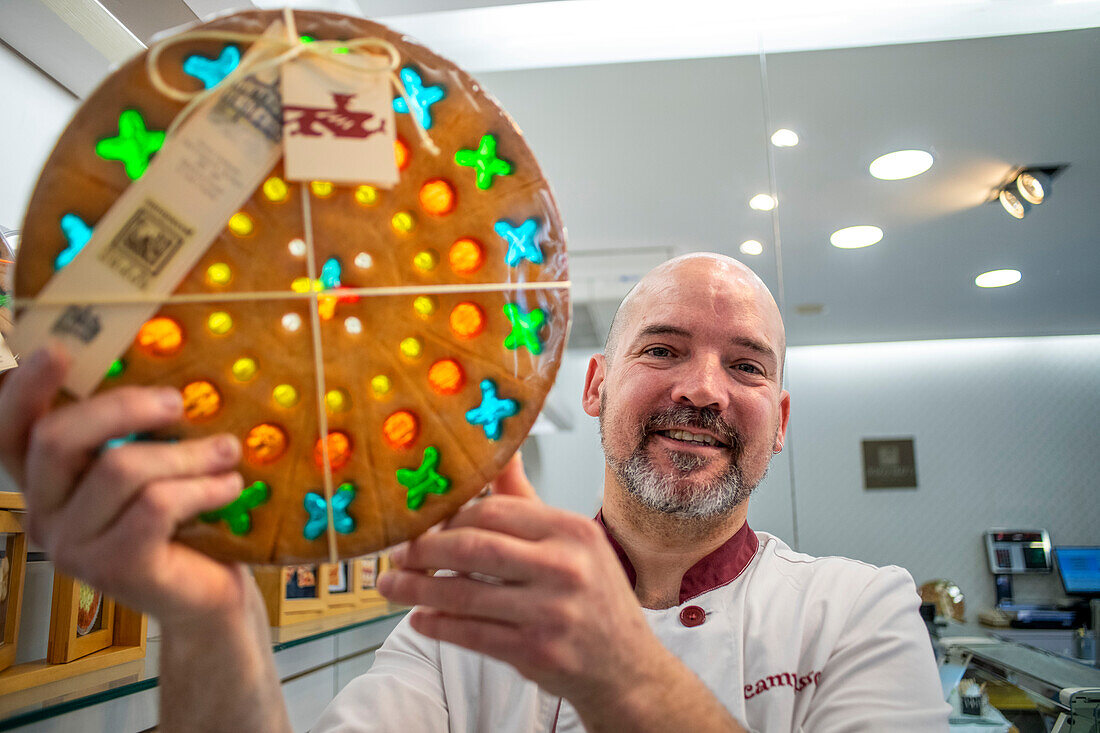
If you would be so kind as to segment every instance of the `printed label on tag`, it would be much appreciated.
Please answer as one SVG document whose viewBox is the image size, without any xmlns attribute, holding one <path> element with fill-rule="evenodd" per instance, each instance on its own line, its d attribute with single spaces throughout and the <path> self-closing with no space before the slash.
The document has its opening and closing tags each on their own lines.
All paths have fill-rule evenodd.
<svg viewBox="0 0 1100 733">
<path fill-rule="evenodd" d="M 344 183 L 367 183 L 385 188 L 391 188 L 399 180 L 394 151 L 395 129 L 390 73 L 382 67 L 384 61 L 380 56 L 344 54 L 331 58 L 303 55 L 283 66 L 282 73 L 284 168 L 288 180 L 305 181 L 319 180 Z"/>
<path fill-rule="evenodd" d="M 277 69 L 272 68 L 247 78 L 202 105 L 177 131 L 153 159 L 143 176 L 131 184 L 96 225 L 91 239 L 69 265 L 55 274 L 17 321 L 10 342 L 17 353 L 28 354 L 52 338 L 63 340 L 75 359 L 64 386 L 77 397 L 86 397 L 99 384 L 112 361 L 125 351 L 144 322 L 160 309 L 158 298 L 166 298 L 194 266 L 229 219 L 252 194 L 280 158 L 281 127 Z M 241 63 L 253 63 L 277 55 L 277 48 L 270 44 L 255 43 Z M 110 304 L 137 295 L 151 296 L 150 302 Z M 283 35 L 283 24 L 278 20 L 267 29 L 266 35 Z"/>
</svg>

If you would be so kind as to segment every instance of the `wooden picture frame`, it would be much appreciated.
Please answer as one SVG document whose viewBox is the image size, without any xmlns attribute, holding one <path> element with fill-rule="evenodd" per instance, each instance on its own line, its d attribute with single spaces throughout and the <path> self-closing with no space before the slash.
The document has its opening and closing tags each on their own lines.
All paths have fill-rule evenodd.
<svg viewBox="0 0 1100 733">
<path fill-rule="evenodd" d="M 55 571 L 47 656 L 47 662 L 53 664 L 67 663 L 111 646 L 114 642 L 115 604 L 113 600 L 82 581 Z"/>
<path fill-rule="evenodd" d="M 274 627 L 320 618 L 326 613 L 320 590 L 320 566 L 316 564 L 302 564 L 290 566 L 257 566 L 253 568 L 254 576 L 259 587 L 268 613 L 269 623 Z M 312 586 L 309 585 L 308 576 L 312 573 Z M 314 588 L 312 593 L 305 591 L 310 587 Z"/>
<path fill-rule="evenodd" d="M 355 590 L 360 608 L 367 608 L 386 605 L 387 601 L 376 588 L 377 578 L 389 567 L 388 556 L 376 554 L 356 559 L 353 567 Z"/>
<path fill-rule="evenodd" d="M 26 572 L 27 552 L 27 541 L 20 515 L 10 510 L 23 507 L 22 496 L 11 492 L 0 492 L 0 552 L 4 553 L 0 560 L 0 643 L 0 672 L 13 666 L 15 661 L 21 613 L 21 605 Z"/>
</svg>

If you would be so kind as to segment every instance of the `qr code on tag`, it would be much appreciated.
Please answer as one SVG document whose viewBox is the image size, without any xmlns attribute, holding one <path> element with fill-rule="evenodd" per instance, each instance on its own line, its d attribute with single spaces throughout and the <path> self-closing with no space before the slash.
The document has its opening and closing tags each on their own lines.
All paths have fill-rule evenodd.
<svg viewBox="0 0 1100 733">
<path fill-rule="evenodd" d="M 192 236 L 194 230 L 152 199 L 146 199 L 99 255 L 99 259 L 117 273 L 139 288 L 144 289 L 168 264 L 187 238 Z"/>
</svg>

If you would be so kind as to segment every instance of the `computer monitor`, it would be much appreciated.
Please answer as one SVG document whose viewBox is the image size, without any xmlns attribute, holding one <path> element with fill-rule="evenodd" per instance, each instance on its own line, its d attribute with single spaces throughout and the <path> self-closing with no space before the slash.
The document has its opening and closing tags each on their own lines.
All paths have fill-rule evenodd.
<svg viewBox="0 0 1100 733">
<path fill-rule="evenodd" d="M 1100 546 L 1084 547 L 1063 546 L 1053 548 L 1054 563 L 1061 578 L 1064 590 L 1067 596 L 1090 598 L 1100 597 Z"/>
</svg>

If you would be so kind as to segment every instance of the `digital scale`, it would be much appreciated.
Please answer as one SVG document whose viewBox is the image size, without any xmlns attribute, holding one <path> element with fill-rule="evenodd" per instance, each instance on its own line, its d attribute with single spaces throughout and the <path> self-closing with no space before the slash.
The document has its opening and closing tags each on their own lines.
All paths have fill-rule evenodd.
<svg viewBox="0 0 1100 733">
<path fill-rule="evenodd" d="M 990 569 L 994 576 L 996 587 L 996 608 L 1012 613 L 1011 625 L 1018 628 L 1073 628 L 1076 618 L 1075 611 L 1050 604 L 1015 603 L 1013 599 L 1012 580 L 1013 575 L 1021 574 L 1050 573 L 1053 569 L 1051 544 L 1048 531 L 1040 529 L 990 529 L 984 533 Z"/>
</svg>

